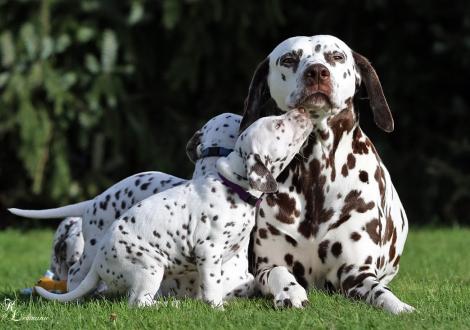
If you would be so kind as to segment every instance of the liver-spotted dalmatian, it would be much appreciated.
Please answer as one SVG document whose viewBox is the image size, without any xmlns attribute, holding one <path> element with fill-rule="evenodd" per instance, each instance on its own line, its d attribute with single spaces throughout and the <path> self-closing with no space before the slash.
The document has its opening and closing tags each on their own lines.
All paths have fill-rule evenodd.
<svg viewBox="0 0 470 330">
<path fill-rule="evenodd" d="M 394 123 L 376 72 L 366 58 L 350 49 L 345 43 L 333 36 L 319 35 L 310 37 L 294 37 L 281 42 L 258 67 L 253 77 L 246 102 L 241 130 L 258 118 L 271 113 L 264 105 L 272 98 L 279 110 L 286 111 L 295 107 L 302 107 L 310 113 L 314 129 L 300 153 L 277 179 L 279 191 L 264 198 L 259 210 L 253 245 L 253 273 L 263 294 L 274 296 L 274 304 L 279 307 L 302 307 L 308 302 L 306 290 L 314 287 L 339 292 L 348 297 L 357 298 L 392 313 L 412 312 L 414 308 L 401 301 L 386 286 L 397 273 L 408 230 L 407 217 L 388 173 L 372 143 L 360 127 L 353 103 L 354 96 L 363 82 L 368 93 L 375 122 L 383 131 L 393 131 Z"/>
</svg>

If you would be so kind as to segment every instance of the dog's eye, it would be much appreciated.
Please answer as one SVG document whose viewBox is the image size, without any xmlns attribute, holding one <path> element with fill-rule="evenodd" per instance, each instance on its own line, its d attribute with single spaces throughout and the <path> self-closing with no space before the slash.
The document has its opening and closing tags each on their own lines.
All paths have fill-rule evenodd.
<svg viewBox="0 0 470 330">
<path fill-rule="evenodd" d="M 281 60 L 281 65 L 286 66 L 290 66 L 295 64 L 296 62 L 296 60 L 294 58 L 290 57 L 286 57 Z"/>
<path fill-rule="evenodd" d="M 336 61 L 344 61 L 344 59 L 345 59 L 343 54 L 339 53 L 335 53 L 334 55 L 333 53 L 333 59 Z"/>
<path fill-rule="evenodd" d="M 277 129 L 281 128 L 283 124 L 282 121 L 277 121 L 275 124 L 275 129 Z"/>
</svg>

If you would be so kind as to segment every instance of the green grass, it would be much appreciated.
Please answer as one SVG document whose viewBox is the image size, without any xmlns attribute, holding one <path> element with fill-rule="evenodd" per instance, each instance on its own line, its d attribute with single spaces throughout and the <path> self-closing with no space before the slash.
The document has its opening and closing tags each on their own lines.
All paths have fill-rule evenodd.
<svg viewBox="0 0 470 330">
<path fill-rule="evenodd" d="M 270 301 L 266 299 L 241 299 L 228 303 L 224 312 L 212 310 L 200 301 L 182 300 L 178 307 L 164 306 L 139 309 L 127 307 L 125 299 L 111 301 L 99 300 L 88 300 L 82 304 L 75 303 L 63 304 L 42 300 L 38 298 L 27 299 L 17 296 L 18 289 L 32 285 L 48 266 L 52 232 L 43 230 L 26 232 L 8 231 L 0 232 L 0 329 L 23 328 L 72 328 L 167 329 L 195 328 L 216 329 L 222 328 L 235 329 L 298 329 L 302 328 L 355 329 L 373 328 L 386 329 L 470 329 L 470 229 L 425 229 L 410 232 L 398 276 L 391 282 L 391 287 L 398 297 L 417 308 L 417 312 L 409 315 L 393 316 L 360 302 L 347 300 L 338 295 L 329 295 L 315 291 L 310 293 L 310 306 L 303 310 L 274 310 Z M 29 316 L 46 318 L 44 320 L 12 321 L 14 309 L 16 320 Z M 6 310 L 5 299 L 11 299 L 15 304 L 10 310 Z M 112 314 L 116 316 L 114 321 L 109 320 Z"/>
</svg>

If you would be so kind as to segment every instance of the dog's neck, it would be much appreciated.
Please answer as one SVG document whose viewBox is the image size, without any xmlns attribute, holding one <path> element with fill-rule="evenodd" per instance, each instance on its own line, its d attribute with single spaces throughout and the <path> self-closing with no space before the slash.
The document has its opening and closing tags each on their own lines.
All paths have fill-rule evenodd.
<svg viewBox="0 0 470 330">
<path fill-rule="evenodd" d="M 207 175 L 217 175 L 218 170 L 217 170 L 216 166 L 217 160 L 221 157 L 217 156 L 210 156 L 212 157 L 207 157 L 201 158 L 196 161 L 192 179 L 193 179 Z"/>
<path fill-rule="evenodd" d="M 238 185 L 255 197 L 258 198 L 262 195 L 262 192 L 251 188 L 247 176 L 247 171 L 244 159 L 241 156 L 238 151 L 234 151 L 224 158 L 220 158 L 216 165 L 218 173 L 222 175 L 228 180 Z"/>
<path fill-rule="evenodd" d="M 314 128 L 312 134 L 304 148 L 307 150 L 312 139 L 321 146 L 322 152 L 328 153 L 335 152 L 339 142 L 343 136 L 343 134 L 349 134 L 357 125 L 356 115 L 352 104 L 341 110 L 334 116 L 323 118 L 314 122 Z"/>
</svg>

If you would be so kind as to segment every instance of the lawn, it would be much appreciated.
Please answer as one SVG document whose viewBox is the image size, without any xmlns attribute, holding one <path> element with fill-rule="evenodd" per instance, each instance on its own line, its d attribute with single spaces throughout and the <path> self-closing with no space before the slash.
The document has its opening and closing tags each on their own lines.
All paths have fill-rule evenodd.
<svg viewBox="0 0 470 330">
<path fill-rule="evenodd" d="M 17 296 L 18 289 L 31 285 L 44 271 L 48 264 L 52 232 L 45 230 L 23 232 L 11 230 L 0 232 L 0 329 L 23 328 L 53 328 L 63 329 L 72 328 L 167 329 L 197 328 L 214 329 L 279 329 L 310 329 L 314 328 L 353 329 L 375 328 L 382 329 L 470 329 L 470 229 L 419 229 L 410 233 L 398 276 L 391 282 L 391 287 L 398 297 L 417 308 L 417 312 L 409 315 L 393 316 L 360 302 L 354 302 L 337 295 L 328 295 L 322 292 L 312 291 L 309 296 L 311 304 L 303 310 L 273 310 L 271 301 L 264 299 L 239 299 L 228 304 L 224 312 L 212 310 L 202 303 L 190 300 L 182 300 L 176 308 L 174 302 L 162 303 L 158 306 L 140 309 L 128 308 L 125 299 L 111 301 L 99 300 L 89 300 L 80 304 L 76 303 L 62 304 L 36 298 L 30 299 Z"/>
</svg>

